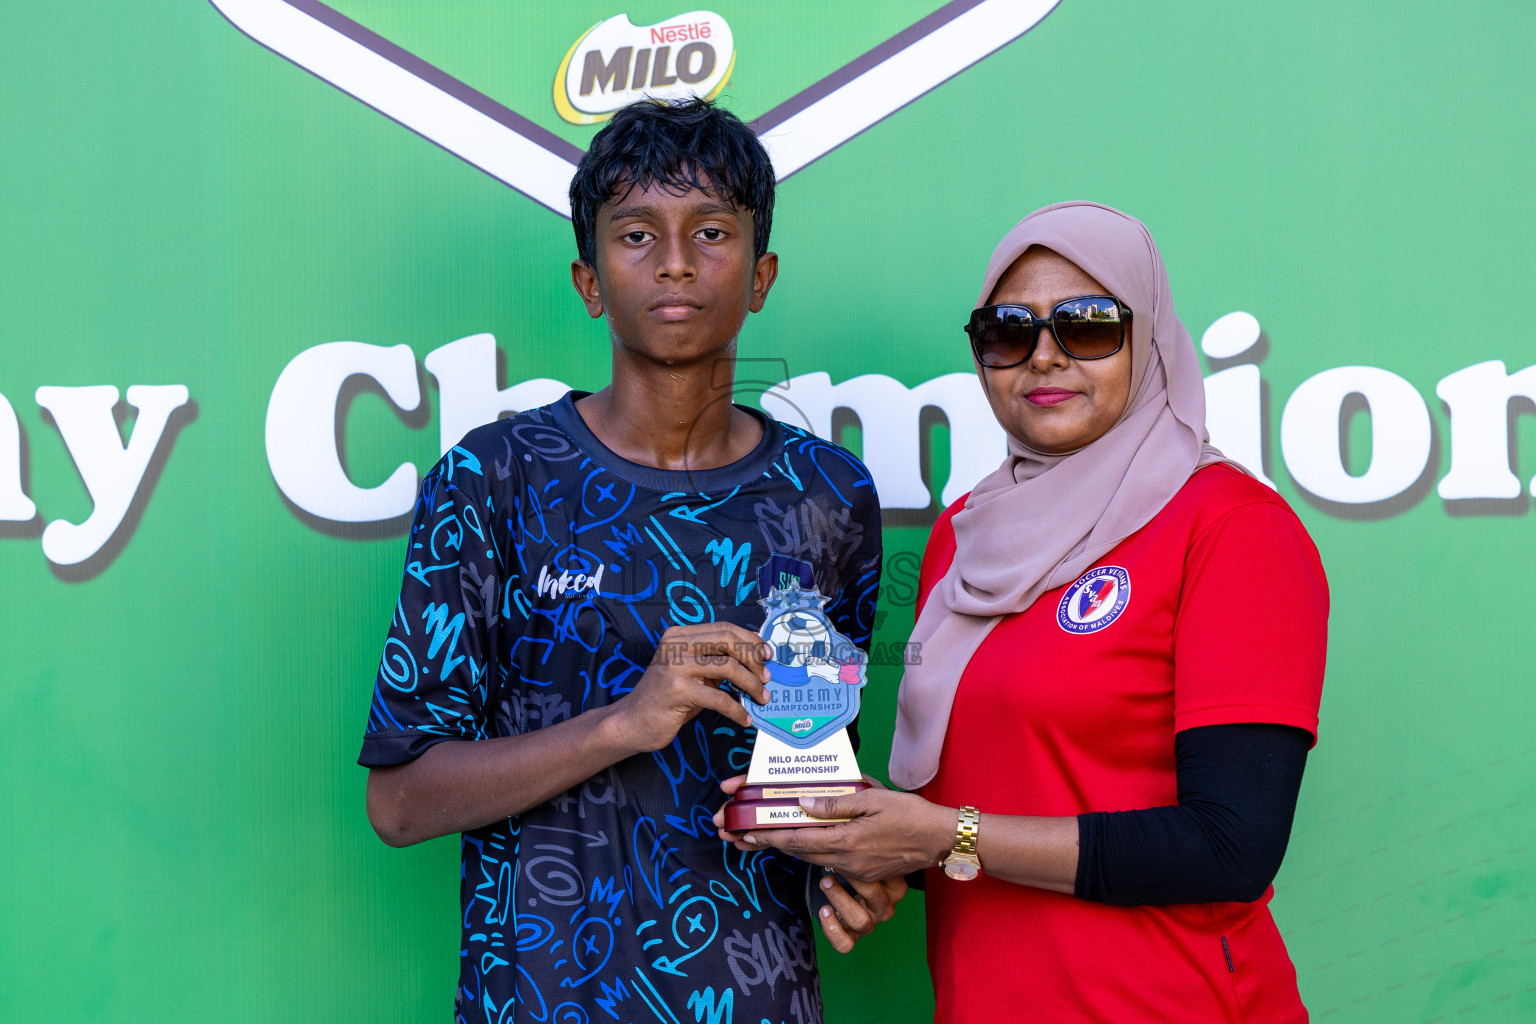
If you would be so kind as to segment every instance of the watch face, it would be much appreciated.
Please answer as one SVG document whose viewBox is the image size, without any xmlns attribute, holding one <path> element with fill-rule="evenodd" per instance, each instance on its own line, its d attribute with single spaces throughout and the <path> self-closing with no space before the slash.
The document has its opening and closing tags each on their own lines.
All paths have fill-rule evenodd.
<svg viewBox="0 0 1536 1024">
<path fill-rule="evenodd" d="M 950 878 L 957 880 L 971 880 L 977 877 L 980 872 L 979 866 L 971 861 L 955 858 L 944 864 L 945 874 Z"/>
</svg>

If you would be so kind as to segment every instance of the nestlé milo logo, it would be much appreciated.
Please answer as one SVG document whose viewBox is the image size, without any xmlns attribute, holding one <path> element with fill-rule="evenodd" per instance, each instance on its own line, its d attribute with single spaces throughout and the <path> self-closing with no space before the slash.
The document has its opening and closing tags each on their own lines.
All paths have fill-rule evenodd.
<svg viewBox="0 0 1536 1024">
<path fill-rule="evenodd" d="M 722 15 L 707 11 L 691 11 L 650 26 L 634 26 L 625 13 L 598 23 L 576 40 L 561 62 L 553 85 L 553 100 L 562 119 L 574 124 L 593 124 L 606 120 L 619 109 L 643 97 L 677 100 L 696 95 L 713 99 L 727 82 L 735 60 L 732 32 Z"/>
</svg>

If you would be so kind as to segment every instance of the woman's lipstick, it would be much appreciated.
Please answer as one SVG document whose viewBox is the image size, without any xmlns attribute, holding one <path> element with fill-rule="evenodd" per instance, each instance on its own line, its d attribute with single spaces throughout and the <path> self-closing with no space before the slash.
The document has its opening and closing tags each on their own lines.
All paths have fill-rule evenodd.
<svg viewBox="0 0 1536 1024">
<path fill-rule="evenodd" d="M 1046 387 L 1032 390 L 1025 395 L 1026 399 L 1036 406 L 1048 407 L 1057 405 L 1078 395 L 1077 392 L 1058 388 Z"/>
</svg>

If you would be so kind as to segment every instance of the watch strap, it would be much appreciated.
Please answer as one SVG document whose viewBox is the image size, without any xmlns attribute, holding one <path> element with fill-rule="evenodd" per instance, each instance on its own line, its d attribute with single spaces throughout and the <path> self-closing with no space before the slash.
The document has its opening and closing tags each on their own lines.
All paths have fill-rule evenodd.
<svg viewBox="0 0 1536 1024">
<path fill-rule="evenodd" d="M 953 846 L 953 852 L 970 857 L 976 857 L 979 834 L 980 813 L 975 806 L 962 806 L 959 810 L 955 840 Z"/>
</svg>

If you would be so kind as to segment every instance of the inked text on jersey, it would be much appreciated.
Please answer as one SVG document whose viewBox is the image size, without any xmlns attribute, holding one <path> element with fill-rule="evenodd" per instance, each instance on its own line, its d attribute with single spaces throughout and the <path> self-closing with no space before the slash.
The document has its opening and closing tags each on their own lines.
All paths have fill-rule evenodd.
<svg viewBox="0 0 1536 1024">
<path fill-rule="evenodd" d="M 599 565 L 595 573 L 590 575 L 579 573 L 574 574 L 567 570 L 553 576 L 548 566 L 542 566 L 536 585 L 536 595 L 541 596 L 547 595 L 557 598 L 586 591 L 596 594 L 600 594 L 600 584 L 606 565 Z"/>
</svg>

